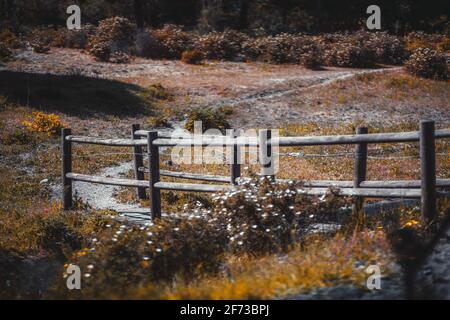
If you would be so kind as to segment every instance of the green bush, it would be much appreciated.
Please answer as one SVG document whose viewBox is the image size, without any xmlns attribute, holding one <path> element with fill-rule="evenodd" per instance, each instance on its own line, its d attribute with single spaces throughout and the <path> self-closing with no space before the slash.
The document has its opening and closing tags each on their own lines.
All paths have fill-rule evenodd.
<svg viewBox="0 0 450 320">
<path fill-rule="evenodd" d="M 228 30 L 224 32 L 212 32 L 199 37 L 195 42 L 194 47 L 202 53 L 206 59 L 232 60 L 234 58 L 241 52 L 242 45 L 247 38 L 247 36 L 239 32 L 231 30 Z"/>
<path fill-rule="evenodd" d="M 29 130 L 25 130 L 19 127 L 15 127 L 11 130 L 5 131 L 4 133 L 0 135 L 0 140 L 2 144 L 7 145 L 34 145 L 36 142 L 36 138 Z"/>
<path fill-rule="evenodd" d="M 166 117 L 159 115 L 161 116 L 152 116 L 147 119 L 146 122 L 151 128 L 160 128 L 171 127 L 170 123 Z"/>
<path fill-rule="evenodd" d="M 360 44 L 353 44 L 346 42 L 339 42 L 328 46 L 324 53 L 324 60 L 325 64 L 330 66 L 347 67 L 370 67 L 374 66 L 376 59 L 374 50 L 368 47 L 364 46 Z"/>
<path fill-rule="evenodd" d="M 84 26 L 81 30 L 68 30 L 65 37 L 64 46 L 68 48 L 83 49 L 87 48 L 87 47 L 89 43 L 89 38 L 93 36 L 95 32 L 94 26 L 90 25 L 86 25 L 88 26 Z"/>
<path fill-rule="evenodd" d="M 402 64 L 408 56 L 408 55 L 404 41 L 399 37 L 390 35 L 386 32 L 376 32 L 370 34 L 369 46 L 375 51 L 376 59 L 376 63 L 390 64 L 395 65 Z"/>
<path fill-rule="evenodd" d="M 132 42 L 134 35 L 135 31 L 135 27 L 128 19 L 121 17 L 113 17 L 100 21 L 99 25 L 95 33 L 94 40 L 98 42 L 108 42 L 113 47 L 121 44 L 128 45 Z M 115 49 L 121 49 L 119 48 L 112 48 Z"/>
<path fill-rule="evenodd" d="M 243 44 L 243 51 L 247 57 L 251 59 L 260 60 L 271 63 L 297 63 L 310 68 L 314 68 L 318 66 L 322 63 L 322 52 L 321 47 L 317 45 L 312 37 L 301 35 L 283 33 L 275 36 L 262 37 L 248 40 Z"/>
<path fill-rule="evenodd" d="M 113 17 L 101 21 L 94 34 L 89 40 L 89 53 L 96 57 L 99 61 L 109 61 L 111 55 L 115 55 L 118 57 L 113 60 L 119 63 L 122 63 L 127 60 L 122 53 L 127 53 L 131 52 L 134 41 L 135 33 L 135 27 L 128 19 L 120 17 Z"/>
<path fill-rule="evenodd" d="M 14 32 L 7 28 L 6 28 L 0 31 L 0 43 L 4 46 L 11 49 L 18 49 L 23 47 L 24 45 L 23 41 L 21 40 L 19 36 L 14 33 Z"/>
<path fill-rule="evenodd" d="M 94 56 L 97 60 L 105 62 L 109 61 L 111 54 L 111 50 L 108 44 L 106 43 L 97 43 L 95 44 L 91 44 L 91 46 L 89 50 L 89 53 Z"/>
<path fill-rule="evenodd" d="M 438 49 L 443 50 L 448 45 L 449 41 L 449 37 L 444 34 L 430 34 L 420 31 L 416 31 L 408 34 L 405 38 L 406 46 L 407 50 L 411 53 L 420 48 L 427 48 L 436 50 Z"/>
<path fill-rule="evenodd" d="M 173 25 L 165 25 L 163 28 L 150 31 L 151 36 L 159 42 L 154 44 L 153 46 L 156 52 L 152 54 L 152 57 L 172 59 L 180 59 L 183 52 L 189 49 L 190 45 L 195 39 L 194 35 L 186 32 L 182 30 L 179 26 Z"/>
<path fill-rule="evenodd" d="M 34 28 L 28 33 L 27 38 L 31 46 L 35 52 L 40 53 L 45 53 L 49 52 L 51 47 L 70 47 L 67 39 L 71 37 L 74 31 L 69 31 L 65 28 L 53 28 L 37 27 L 39 28 Z M 84 33 L 81 30 L 80 33 Z"/>
<path fill-rule="evenodd" d="M 421 77 L 425 78 L 429 78 L 437 80 L 445 80 L 449 78 L 449 68 L 447 63 L 447 59 L 445 54 L 435 50 L 427 48 L 417 48 L 412 54 L 409 60 L 405 64 L 407 69 L 410 74 Z"/>
<path fill-rule="evenodd" d="M 126 290 L 157 284 L 171 284 L 174 280 L 190 282 L 200 279 L 208 273 L 215 273 L 219 271 L 229 253 L 260 256 L 270 253 L 279 253 L 284 252 L 303 239 L 312 224 L 331 220 L 336 221 L 339 209 L 350 205 L 348 200 L 336 197 L 331 193 L 322 197 L 312 197 L 304 195 L 301 191 L 301 185 L 281 183 L 272 183 L 268 178 L 254 179 L 249 178 L 242 181 L 237 190 L 213 195 L 212 201 L 192 198 L 195 206 L 187 208 L 185 212 L 177 216 L 166 217 L 153 223 L 149 222 L 144 225 L 126 224 L 113 220 L 108 222 L 104 227 L 93 234 L 87 246 L 73 253 L 67 263 L 78 265 L 83 273 L 83 290 L 69 293 L 62 278 L 53 294 L 59 297 L 67 295 L 71 297 L 96 298 L 114 297 L 120 289 L 120 296 L 126 296 Z M 66 225 L 49 220 L 43 224 L 50 227 L 41 228 L 50 242 L 57 243 L 62 239 L 74 245 L 79 244 Z M 171 193 L 170 200 L 180 199 Z"/>
<path fill-rule="evenodd" d="M 318 46 L 314 44 L 306 44 L 301 47 L 301 50 L 298 55 L 298 63 L 304 66 L 305 67 L 313 69 L 319 67 L 322 63 L 322 52 L 319 46 Z"/>
<path fill-rule="evenodd" d="M 212 217 L 220 221 L 219 225 L 223 225 L 226 229 L 229 239 L 230 251 L 255 255 L 287 251 L 293 245 L 302 239 L 312 224 L 336 219 L 339 210 L 343 207 L 349 207 L 350 203 L 348 199 L 336 197 L 331 190 L 328 195 L 319 198 L 303 195 L 300 185 L 281 183 L 273 183 L 268 178 L 250 179 L 241 180 L 239 190 L 227 192 L 223 195 L 219 195 L 214 198 Z"/>
<path fill-rule="evenodd" d="M 230 128 L 230 125 L 226 118 L 228 114 L 227 110 L 220 108 L 208 108 L 204 109 L 196 109 L 190 112 L 186 123 L 184 128 L 193 133 L 195 122 L 202 122 L 202 130 L 203 132 L 209 129 L 218 129 L 225 134 L 225 130 Z"/>
<path fill-rule="evenodd" d="M 173 94 L 166 88 L 160 83 L 155 83 L 145 88 L 141 94 L 143 98 L 147 99 L 148 100 L 169 100 L 173 99 Z"/>
<path fill-rule="evenodd" d="M 11 60 L 12 58 L 12 53 L 6 46 L 1 43 L 0 44 L 0 62 L 7 62 Z"/>
<path fill-rule="evenodd" d="M 131 289 L 153 282 L 170 282 L 176 277 L 188 280 L 198 277 L 206 272 L 217 272 L 225 249 L 226 236 L 222 230 L 215 229 L 206 218 L 201 217 L 189 219 L 184 218 L 168 218 L 154 223 L 149 223 L 145 226 L 128 225 L 111 222 L 103 232 L 97 234 L 90 246 L 74 253 L 69 262 L 80 266 L 84 274 L 82 296 L 96 298 L 109 297 L 119 290 Z M 67 290 L 61 289 L 59 294 L 63 293 L 68 294 Z M 59 284 L 64 287 L 63 281 Z"/>
<path fill-rule="evenodd" d="M 59 257 L 65 257 L 66 254 L 76 250 L 81 249 L 83 242 L 83 237 L 68 224 L 62 216 L 53 216 L 41 221 L 40 222 L 39 230 L 37 234 L 40 240 L 41 248 L 45 250 L 52 255 Z"/>
<path fill-rule="evenodd" d="M 245 46 L 247 54 L 259 60 L 271 63 L 295 63 L 299 58 L 296 51 L 295 52 L 297 38 L 293 35 L 285 33 L 274 36 L 270 36 L 257 39 L 254 41 L 245 43 Z"/>
</svg>

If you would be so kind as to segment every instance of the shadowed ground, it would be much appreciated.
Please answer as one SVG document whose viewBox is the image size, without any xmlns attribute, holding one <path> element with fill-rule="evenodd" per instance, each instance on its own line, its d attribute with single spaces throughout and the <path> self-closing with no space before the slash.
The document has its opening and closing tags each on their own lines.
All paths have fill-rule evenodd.
<svg viewBox="0 0 450 320">
<path fill-rule="evenodd" d="M 150 109 L 146 101 L 138 96 L 141 90 L 139 86 L 118 81 L 75 75 L 57 75 L 4 71 L 0 71 L 0 95 L 6 96 L 9 101 L 46 111 L 58 111 L 83 118 L 91 117 L 97 115 L 132 115 L 149 113 Z"/>
</svg>

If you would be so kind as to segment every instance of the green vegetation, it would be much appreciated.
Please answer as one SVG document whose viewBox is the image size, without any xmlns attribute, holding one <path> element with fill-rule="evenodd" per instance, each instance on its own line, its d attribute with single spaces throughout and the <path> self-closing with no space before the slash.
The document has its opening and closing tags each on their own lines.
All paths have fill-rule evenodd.
<svg viewBox="0 0 450 320">
<path fill-rule="evenodd" d="M 233 112 L 228 108 L 222 107 L 220 108 L 216 108 L 196 109 L 190 112 L 188 116 L 187 121 L 184 128 L 191 132 L 194 132 L 194 128 L 195 122 L 200 121 L 202 126 L 202 132 L 203 132 L 209 129 L 217 129 L 225 133 L 225 130 L 231 128 L 226 118 Z"/>
<path fill-rule="evenodd" d="M 449 68 L 447 62 L 447 58 L 445 54 L 435 50 L 427 48 L 417 48 L 412 54 L 409 60 L 405 64 L 408 71 L 410 73 L 413 75 L 425 78 L 429 78 L 437 80 L 448 80 L 450 73 Z"/>
</svg>

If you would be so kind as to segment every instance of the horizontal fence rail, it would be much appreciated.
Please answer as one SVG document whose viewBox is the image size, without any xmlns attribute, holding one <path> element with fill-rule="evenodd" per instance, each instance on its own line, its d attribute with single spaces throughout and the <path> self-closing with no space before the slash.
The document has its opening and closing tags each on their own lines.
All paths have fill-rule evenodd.
<svg viewBox="0 0 450 320">
<path fill-rule="evenodd" d="M 277 182 L 288 182 L 301 183 L 305 190 L 312 188 L 316 188 L 319 194 L 323 194 L 325 190 L 329 190 L 329 188 L 339 188 L 338 193 L 342 195 L 355 195 L 371 197 L 375 197 L 374 193 L 382 197 L 402 197 L 401 194 L 406 194 L 410 197 L 420 197 L 420 190 L 415 190 L 411 188 L 421 189 L 417 185 L 420 181 L 407 181 L 403 182 L 397 181 L 367 181 L 356 191 L 349 191 L 344 189 L 350 189 L 354 190 L 353 182 L 347 181 L 327 181 L 323 180 L 311 181 L 276 179 Z M 113 185 L 126 187 L 149 188 L 148 181 L 143 181 L 131 179 L 113 178 L 72 173 L 67 173 L 66 178 L 76 181 L 87 182 L 108 185 Z M 440 187 L 450 187 L 450 179 L 440 180 Z M 197 188 L 189 190 L 190 186 L 196 186 L 196 184 L 182 184 L 188 187 L 176 189 L 186 191 L 197 191 Z M 232 190 L 232 186 L 204 185 L 210 187 L 221 187 Z M 400 192 L 389 190 L 389 188 L 393 188 L 392 183 L 399 186 L 394 187 L 402 191 L 398 191 Z M 222 180 L 217 182 L 228 182 L 230 177 L 222 177 L 227 179 L 227 181 Z M 200 176 L 192 180 L 196 180 L 209 181 L 201 179 Z M 404 193 L 403 190 L 410 190 L 412 193 Z M 166 175 L 168 176 L 181 177 L 178 175 Z M 386 192 L 373 191 L 375 190 L 382 190 Z M 172 187 L 167 190 L 174 190 Z M 212 192 L 218 191 L 215 188 Z M 370 190 L 363 191 L 365 188 Z M 161 187 L 165 184 L 159 184 Z M 164 174 L 161 170 L 162 177 Z M 316 194 L 311 191 L 311 194 Z M 188 179 L 184 177 L 182 179 Z"/>
<path fill-rule="evenodd" d="M 105 139 L 72 135 L 71 129 L 63 129 L 62 133 L 63 187 L 63 204 L 65 209 L 72 207 L 72 181 L 76 181 L 136 188 L 139 200 L 147 198 L 145 190 L 149 190 L 151 205 L 151 213 L 153 220 L 161 217 L 161 201 L 160 190 L 196 192 L 219 192 L 233 190 L 241 174 L 240 166 L 238 162 L 241 152 L 239 146 L 254 146 L 259 148 L 258 154 L 260 159 L 265 159 L 261 165 L 261 175 L 268 175 L 277 182 L 292 182 L 301 185 L 299 192 L 308 195 L 322 195 L 330 192 L 330 188 L 339 188 L 331 192 L 341 196 L 355 197 L 354 210 L 361 210 L 364 198 L 406 198 L 421 199 L 422 213 L 425 220 L 432 220 L 436 213 L 436 196 L 449 196 L 448 192 L 436 190 L 450 188 L 450 179 L 436 179 L 435 148 L 435 139 L 450 138 L 450 129 L 434 130 L 434 121 L 421 121 L 420 130 L 416 132 L 384 133 L 368 134 L 366 128 L 358 128 L 357 133 L 353 135 L 287 137 L 271 137 L 271 130 L 260 130 L 259 137 L 236 136 L 233 130 L 229 136 L 199 135 L 174 136 L 169 133 L 159 133 L 155 131 L 140 130 L 140 125 L 132 125 L 131 139 Z M 270 165 L 274 154 L 272 145 L 286 146 L 356 145 L 354 181 L 315 180 L 305 181 L 282 179 L 277 179 L 270 173 Z M 368 144 L 399 143 L 405 142 L 420 142 L 421 180 L 370 181 L 366 181 Z M 136 179 L 109 178 L 82 174 L 72 172 L 72 143 L 125 147 L 133 148 L 134 168 Z M 230 176 L 224 176 L 160 170 L 160 148 L 176 146 L 188 147 L 199 146 L 231 146 Z M 221 184 L 208 184 L 180 183 L 160 181 L 161 176 L 181 179 L 202 181 Z M 148 167 L 143 166 L 145 154 L 148 162 Z M 148 174 L 148 180 L 144 179 L 144 174 Z"/>
<path fill-rule="evenodd" d="M 210 175 L 192 173 L 180 172 L 176 172 L 164 170 L 160 170 L 160 175 L 162 176 L 171 177 L 189 180 L 207 181 L 210 182 L 228 183 L 230 181 L 230 177 L 226 176 Z M 140 168 L 140 171 L 142 171 L 149 174 L 149 170 L 145 168 Z"/>
<path fill-rule="evenodd" d="M 359 184 L 359 188 L 380 188 L 389 189 L 394 188 L 417 189 L 421 188 L 421 180 L 394 180 L 392 181 L 363 181 Z M 277 182 L 287 182 L 302 183 L 306 187 L 333 188 L 354 188 L 354 181 L 344 181 L 322 180 L 313 180 L 303 181 L 284 179 L 276 179 Z M 450 179 L 436 179 L 436 186 L 442 188 L 446 187 L 450 187 Z"/>
<path fill-rule="evenodd" d="M 356 196 L 380 198 L 421 198 L 421 189 L 414 189 L 398 188 L 393 190 L 382 188 L 350 188 L 348 187 L 333 191 L 336 195 L 347 196 Z M 106 185 L 110 185 L 126 187 L 145 188 L 150 188 L 148 182 L 130 179 L 110 178 L 72 173 L 67 173 L 66 177 L 74 181 L 86 182 Z M 233 190 L 235 187 L 231 185 L 216 185 L 194 184 L 181 183 L 161 182 L 157 182 L 154 187 L 163 190 L 183 191 L 196 192 L 216 192 Z M 306 183 L 303 188 L 297 190 L 298 192 L 308 195 L 322 195 L 330 192 L 329 187 L 316 187 L 312 188 Z M 448 195 L 444 191 L 437 194 Z M 284 180 L 276 180 L 280 181 Z"/>
<path fill-rule="evenodd" d="M 73 173 L 67 173 L 66 177 L 74 181 L 86 182 L 106 185 L 110 185 L 126 187 L 146 188 L 150 188 L 148 181 L 142 181 L 131 179 L 112 178 L 97 176 L 88 175 Z M 216 192 L 230 190 L 234 187 L 230 185 L 216 185 L 194 184 L 179 183 L 161 182 L 157 182 L 154 186 L 159 189 L 166 190 L 186 191 L 197 192 Z"/>
<path fill-rule="evenodd" d="M 408 132 L 406 133 L 383 133 L 359 135 L 325 136 L 291 137 L 282 137 L 274 138 L 268 141 L 269 143 L 281 146 L 308 146 L 331 145 L 359 144 L 362 143 L 375 143 L 379 144 L 388 143 L 415 142 L 419 141 L 419 132 Z M 163 147 L 186 146 L 259 146 L 258 139 L 253 137 L 239 137 L 234 139 L 229 137 L 221 136 L 200 136 L 196 139 L 191 137 L 186 138 L 176 137 L 171 138 L 163 135 L 165 138 L 158 137 L 154 142 L 155 146 Z M 130 147 L 135 146 L 147 146 L 147 139 L 104 139 L 82 136 L 67 136 L 67 141 L 84 144 L 89 144 Z M 437 130 L 435 134 L 435 139 L 450 138 L 450 129 L 444 130 Z"/>
<path fill-rule="evenodd" d="M 378 143 L 376 144 L 389 143 L 414 142 L 419 142 L 419 132 L 409 132 L 405 133 L 379 133 L 375 134 L 353 135 L 331 136 L 322 136 L 300 137 L 281 137 L 273 143 L 278 143 L 279 146 L 307 146 L 330 145 L 361 144 L 359 143 Z M 450 130 L 437 130 L 434 137 L 438 139 L 450 137 Z"/>
</svg>

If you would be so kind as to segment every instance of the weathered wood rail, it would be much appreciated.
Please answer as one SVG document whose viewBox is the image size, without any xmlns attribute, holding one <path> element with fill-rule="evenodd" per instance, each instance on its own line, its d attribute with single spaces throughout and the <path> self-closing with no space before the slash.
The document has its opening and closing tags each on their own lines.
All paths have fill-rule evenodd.
<svg viewBox="0 0 450 320">
<path fill-rule="evenodd" d="M 260 130 L 258 137 L 248 137 L 236 136 L 234 131 L 228 136 L 192 136 L 176 138 L 153 131 L 140 130 L 139 125 L 132 125 L 131 139 L 104 139 L 72 135 L 71 129 L 62 129 L 62 159 L 63 203 L 64 209 L 70 209 L 72 205 L 72 182 L 76 181 L 137 188 L 138 199 L 143 199 L 147 196 L 145 190 L 149 189 L 151 204 L 151 215 L 153 219 L 161 218 L 161 190 L 170 190 L 196 192 L 218 192 L 234 189 L 241 174 L 240 165 L 237 161 L 240 157 L 240 146 L 258 146 L 261 163 L 261 175 L 268 176 L 277 181 L 289 181 L 277 179 L 271 169 L 273 145 L 286 146 L 349 145 L 356 145 L 355 156 L 354 177 L 353 181 L 330 181 L 324 180 L 304 181 L 301 192 L 310 195 L 322 195 L 328 192 L 330 187 L 339 188 L 338 195 L 355 197 L 355 210 L 360 210 L 365 197 L 380 198 L 405 198 L 420 199 L 423 219 L 430 222 L 436 215 L 436 198 L 441 195 L 448 196 L 448 194 L 439 190 L 450 187 L 450 179 L 436 179 L 436 166 L 435 139 L 450 138 L 450 129 L 435 130 L 433 121 L 421 121 L 419 131 L 415 132 L 369 134 L 367 128 L 358 128 L 356 134 L 352 135 L 293 137 L 283 137 L 271 138 L 271 130 Z M 397 143 L 404 142 L 420 142 L 420 158 L 421 180 L 382 181 L 366 181 L 368 144 Z M 123 179 L 92 176 L 72 172 L 72 143 L 127 147 L 132 147 L 134 156 L 135 179 Z M 160 148 L 175 146 L 228 146 L 231 151 L 230 176 L 222 176 L 160 170 Z M 220 185 L 165 182 L 160 181 L 162 176 L 191 180 L 225 183 Z M 144 166 L 143 151 L 145 147 L 148 158 L 148 170 Z M 148 173 L 149 181 L 144 181 L 144 173 Z"/>
</svg>

